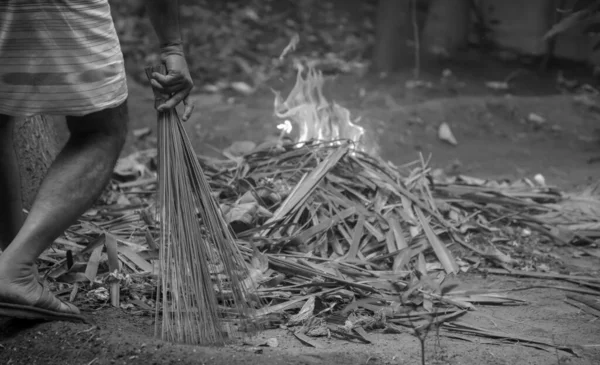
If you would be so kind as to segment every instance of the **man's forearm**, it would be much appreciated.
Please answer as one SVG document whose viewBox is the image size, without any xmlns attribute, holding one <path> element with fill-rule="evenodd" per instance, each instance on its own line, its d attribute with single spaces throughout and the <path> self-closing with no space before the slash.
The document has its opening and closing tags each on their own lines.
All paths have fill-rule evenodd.
<svg viewBox="0 0 600 365">
<path fill-rule="evenodd" d="M 148 12 L 150 20 L 158 37 L 159 45 L 162 46 L 175 44 L 181 42 L 181 37 L 179 21 L 179 0 L 145 0 L 146 8 Z"/>
</svg>

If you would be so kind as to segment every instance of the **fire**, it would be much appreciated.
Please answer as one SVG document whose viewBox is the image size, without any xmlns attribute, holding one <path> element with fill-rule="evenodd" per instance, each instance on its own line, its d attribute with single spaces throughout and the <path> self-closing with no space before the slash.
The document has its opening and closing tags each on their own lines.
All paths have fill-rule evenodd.
<svg viewBox="0 0 600 365">
<path fill-rule="evenodd" d="M 323 95 L 323 89 L 324 79 L 322 73 L 311 67 L 306 71 L 306 77 L 303 77 L 304 66 L 297 64 L 297 76 L 295 85 L 285 101 L 277 92 L 274 103 L 275 114 L 278 118 L 285 119 L 288 124 L 290 119 L 298 128 L 298 135 L 297 142 L 307 142 L 311 140 L 326 141 L 335 141 L 348 140 L 353 141 L 355 150 L 368 152 L 364 136 L 365 132 L 364 128 L 354 123 L 351 119 L 349 110 L 334 102 L 330 103 Z M 291 131 L 291 123 L 286 130 L 281 123 L 278 129 Z"/>
<path fill-rule="evenodd" d="M 292 132 L 293 128 L 293 127 L 290 121 L 289 120 L 285 120 L 284 122 L 278 125 L 276 127 L 282 131 L 282 134 L 289 134 Z"/>
</svg>

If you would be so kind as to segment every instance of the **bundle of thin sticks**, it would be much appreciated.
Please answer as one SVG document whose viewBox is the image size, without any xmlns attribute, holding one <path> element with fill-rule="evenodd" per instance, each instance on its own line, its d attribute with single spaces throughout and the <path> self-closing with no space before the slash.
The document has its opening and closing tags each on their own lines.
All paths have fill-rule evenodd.
<svg viewBox="0 0 600 365">
<path fill-rule="evenodd" d="M 175 109 L 158 112 L 158 212 L 160 225 L 159 256 L 160 273 L 156 317 L 156 332 L 163 340 L 191 344 L 221 344 L 231 337 L 234 323 L 249 329 L 256 301 L 252 291 L 256 286 L 249 283 L 250 277 L 248 268 L 219 207 L 212 197 L 209 185 L 194 152 L 191 142 Z M 153 88 L 156 106 L 162 104 L 168 96 Z M 165 66 L 146 67 L 148 79 L 154 71 L 165 75 Z"/>
</svg>

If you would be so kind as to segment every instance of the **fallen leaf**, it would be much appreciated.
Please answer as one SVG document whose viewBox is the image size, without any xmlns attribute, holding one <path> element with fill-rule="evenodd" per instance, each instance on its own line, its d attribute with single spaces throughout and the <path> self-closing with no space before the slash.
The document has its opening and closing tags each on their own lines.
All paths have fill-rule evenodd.
<svg viewBox="0 0 600 365">
<path fill-rule="evenodd" d="M 134 137 L 137 138 L 142 138 L 147 136 L 151 134 L 152 131 L 151 128 L 147 127 L 145 128 L 135 129 L 133 132 Z"/>
<path fill-rule="evenodd" d="M 240 93 L 244 95 L 250 95 L 254 93 L 255 89 L 246 83 L 244 82 L 232 82 L 231 84 L 231 88 Z"/>
<path fill-rule="evenodd" d="M 491 259 L 500 263 L 511 265 L 516 265 L 518 264 L 518 260 L 513 259 L 510 255 L 504 253 L 495 247 L 495 246 L 492 245 L 486 249 L 486 258 Z"/>
<path fill-rule="evenodd" d="M 108 291 L 109 290 L 104 287 L 99 287 L 99 288 L 89 291 L 87 294 L 88 297 L 91 297 L 99 301 L 104 302 L 108 301 L 110 297 L 110 295 Z"/>
<path fill-rule="evenodd" d="M 550 267 L 546 264 L 542 264 L 544 263 L 536 265 L 537 270 L 541 272 L 550 272 Z"/>
<path fill-rule="evenodd" d="M 501 81 L 489 81 L 485 83 L 486 87 L 487 87 L 494 90 L 507 90 L 509 89 L 509 85 L 507 82 Z"/>
<path fill-rule="evenodd" d="M 279 344 L 277 338 L 268 338 L 266 342 L 258 346 L 265 347 L 270 347 L 274 348 L 278 347 Z"/>
<path fill-rule="evenodd" d="M 100 245 L 93 250 L 88 262 L 85 273 L 86 277 L 87 277 L 91 283 L 95 280 L 100 262 L 100 257 L 102 253 L 104 246 Z"/>
<path fill-rule="evenodd" d="M 229 223 L 236 233 L 244 231 L 252 227 L 252 222 L 256 219 L 258 210 L 258 204 L 254 202 L 249 203 L 239 204 L 233 207 L 226 213 L 225 218 L 226 222 Z"/>
<path fill-rule="evenodd" d="M 250 153 L 256 149 L 256 143 L 249 141 L 234 141 L 229 147 L 225 148 L 223 152 L 231 155 L 237 157 L 243 156 Z"/>
<path fill-rule="evenodd" d="M 433 87 L 433 83 L 420 80 L 410 80 L 405 83 L 405 87 L 409 89 L 412 89 L 422 87 L 427 88 L 431 88 Z"/>
<path fill-rule="evenodd" d="M 120 158 L 117 162 L 115 167 L 113 173 L 122 178 L 129 179 L 133 179 L 142 176 L 147 169 L 145 165 L 137 161 L 135 153 L 131 155 L 126 157 Z"/>
<path fill-rule="evenodd" d="M 311 296 L 304 304 L 299 313 L 291 317 L 288 322 L 288 326 L 300 325 L 313 315 L 313 313 L 315 306 L 315 297 Z"/>
<path fill-rule="evenodd" d="M 451 130 L 448 124 L 444 122 L 440 126 L 438 132 L 438 136 L 440 140 L 444 141 L 456 146 L 458 143 Z"/>
<path fill-rule="evenodd" d="M 256 248 L 254 248 L 251 261 L 252 265 L 252 267 L 258 270 L 262 273 L 264 273 L 268 270 L 269 264 L 268 256 L 262 253 Z"/>
<path fill-rule="evenodd" d="M 294 333 L 294 336 L 304 344 L 316 348 L 324 348 L 324 346 L 318 342 L 310 338 L 304 334 L 297 332 L 299 333 Z"/>
<path fill-rule="evenodd" d="M 545 123 L 546 121 L 546 119 L 539 115 L 535 113 L 530 113 L 528 116 L 528 121 L 533 123 L 537 125 L 541 125 Z"/>
<path fill-rule="evenodd" d="M 111 234 L 105 234 L 105 238 L 104 245 L 105 245 L 108 258 L 109 269 L 112 276 L 112 273 L 118 274 L 120 270 L 120 264 L 118 256 L 118 249 L 117 240 L 115 236 Z M 120 283 L 112 281 L 110 285 L 111 304 L 115 307 L 120 307 Z"/>
</svg>

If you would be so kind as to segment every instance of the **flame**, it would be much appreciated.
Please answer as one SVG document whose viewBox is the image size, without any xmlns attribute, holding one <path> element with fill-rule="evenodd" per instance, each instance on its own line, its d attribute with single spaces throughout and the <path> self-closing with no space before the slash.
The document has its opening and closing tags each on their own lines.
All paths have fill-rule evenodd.
<svg viewBox="0 0 600 365">
<path fill-rule="evenodd" d="M 303 65 L 297 64 L 297 76 L 295 85 L 285 101 L 283 100 L 280 93 L 276 92 L 274 104 L 275 114 L 278 118 L 285 119 L 288 124 L 290 119 L 298 128 L 298 137 L 296 142 L 307 142 L 311 140 L 328 141 L 350 140 L 354 142 L 354 149 L 362 151 L 368 151 L 364 138 L 365 132 L 364 128 L 352 122 L 350 116 L 350 111 L 335 102 L 331 103 L 324 97 L 323 92 L 324 79 L 322 73 L 310 67 L 306 73 L 306 77 L 302 76 L 304 69 Z M 284 128 L 279 124 L 278 129 Z"/>
<path fill-rule="evenodd" d="M 293 127 L 290 121 L 288 120 L 286 120 L 282 123 L 277 125 L 277 129 L 280 129 L 282 132 L 282 134 L 289 134 L 292 132 L 293 128 Z"/>
</svg>

